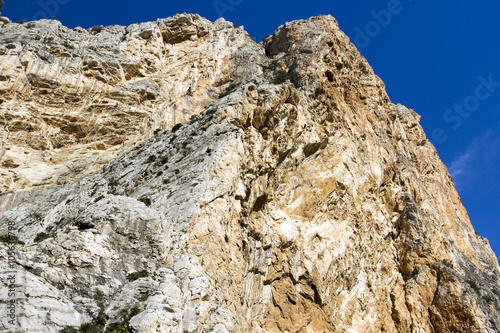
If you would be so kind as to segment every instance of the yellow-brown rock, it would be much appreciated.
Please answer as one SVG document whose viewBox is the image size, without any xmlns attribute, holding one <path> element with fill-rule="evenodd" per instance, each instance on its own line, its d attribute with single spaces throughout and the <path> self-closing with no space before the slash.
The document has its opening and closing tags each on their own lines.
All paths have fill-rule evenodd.
<svg viewBox="0 0 500 333">
<path fill-rule="evenodd" d="M 17 265 L 25 296 L 18 301 L 24 312 L 23 330 L 51 332 L 103 318 L 107 326 L 120 322 L 134 332 L 500 332 L 500 268 L 487 240 L 476 235 L 448 172 L 419 124 L 419 115 L 404 106 L 391 103 L 382 82 L 330 15 L 287 23 L 258 45 L 240 28 L 222 20 L 212 23 L 195 15 L 181 14 L 169 19 L 129 26 L 70 30 L 53 21 L 3 25 L 2 84 L 0 109 L 3 115 L 2 185 L 5 192 L 0 198 L 1 235 L 9 222 L 25 245 L 18 245 Z M 37 24 L 50 34 L 38 39 Z M 8 322 L 1 318 L 0 328 L 9 329 Z M 1 256 L 0 265 L 4 270 L 8 260 Z M 66 42 L 74 48 L 55 47 Z"/>
</svg>

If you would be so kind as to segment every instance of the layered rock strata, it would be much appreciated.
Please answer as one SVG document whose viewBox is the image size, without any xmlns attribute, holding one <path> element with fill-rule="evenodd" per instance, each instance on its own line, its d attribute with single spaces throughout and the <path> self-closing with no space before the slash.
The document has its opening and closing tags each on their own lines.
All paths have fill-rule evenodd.
<svg viewBox="0 0 500 333">
<path fill-rule="evenodd" d="M 1 166 L 3 193 L 0 197 L 0 234 L 5 234 L 9 222 L 24 245 L 17 245 L 19 325 L 24 332 L 56 332 L 68 326 L 92 325 L 97 331 L 122 325 L 134 332 L 500 332 L 500 269 L 487 240 L 476 235 L 448 172 L 420 126 L 418 114 L 404 106 L 390 103 L 382 82 L 330 15 L 286 23 L 257 45 L 244 30 L 221 19 L 212 23 L 193 14 L 126 27 L 65 28 L 55 21 L 41 21 L 22 24 L 6 23 L 0 27 L 1 55 L 0 109 L 3 119 Z M 7 246 L 0 244 L 0 267 L 7 271 Z M 5 279 L 0 309 L 6 310 Z M 0 327 L 9 330 L 7 319 L 2 317 Z"/>
</svg>

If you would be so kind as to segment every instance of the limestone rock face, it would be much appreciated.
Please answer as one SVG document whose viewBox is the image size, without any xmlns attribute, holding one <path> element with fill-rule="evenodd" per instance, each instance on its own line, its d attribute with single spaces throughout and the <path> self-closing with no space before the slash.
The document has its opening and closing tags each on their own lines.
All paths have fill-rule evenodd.
<svg viewBox="0 0 500 333">
<path fill-rule="evenodd" d="M 120 150 L 151 136 L 154 130 L 169 128 L 177 123 L 187 121 L 191 115 L 199 113 L 218 97 L 229 82 L 246 80 L 261 73 L 260 61 L 265 52 L 253 42 L 245 31 L 222 19 L 212 23 L 196 15 L 178 15 L 172 18 L 128 26 L 93 27 L 89 29 L 63 27 L 58 21 L 44 20 L 22 24 L 12 23 L 2 24 L 0 36 L 0 88 L 1 138 L 0 192 L 37 186 L 72 183 L 75 176 L 94 172 L 119 154 Z"/>
<path fill-rule="evenodd" d="M 19 24 L 4 22 L 0 28 L 1 54 L 2 184 L 4 193 L 0 197 L 0 234 L 6 234 L 9 222 L 24 245 L 17 245 L 19 323 L 22 332 L 57 332 L 67 326 L 94 325 L 126 325 L 134 332 L 500 332 L 500 268 L 487 240 L 476 235 L 448 172 L 419 125 L 419 115 L 404 106 L 390 103 L 382 82 L 329 15 L 287 23 L 257 45 L 242 29 L 222 20 L 212 23 L 195 15 L 185 15 L 126 27 L 65 28 L 53 20 Z M 1 270 L 7 270 L 7 246 L 1 243 Z M 5 312 L 8 298 L 3 287 L 0 308 Z M 10 330 L 6 317 L 0 318 L 0 328 Z"/>
</svg>

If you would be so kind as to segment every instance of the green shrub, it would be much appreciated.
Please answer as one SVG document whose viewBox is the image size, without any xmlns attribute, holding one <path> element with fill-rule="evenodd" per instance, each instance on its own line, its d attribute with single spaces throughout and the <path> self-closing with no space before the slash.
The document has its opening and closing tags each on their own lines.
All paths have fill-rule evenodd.
<svg viewBox="0 0 500 333">
<path fill-rule="evenodd" d="M 273 83 L 276 84 L 280 84 L 286 82 L 288 79 L 289 81 L 289 73 L 283 70 L 277 70 L 274 72 L 273 79 Z"/>
<path fill-rule="evenodd" d="M 78 333 L 78 331 L 75 327 L 69 326 L 65 326 L 64 328 L 59 331 L 59 333 Z"/>
<path fill-rule="evenodd" d="M 145 204 L 145 205 L 149 207 L 151 205 L 151 201 L 150 198 L 146 197 L 141 197 L 143 198 L 139 198 L 138 201 L 139 201 Z"/>
<path fill-rule="evenodd" d="M 106 328 L 106 333 L 127 333 L 129 332 L 128 325 L 128 321 L 126 321 L 119 323 L 115 323 L 109 324 Z"/>
<path fill-rule="evenodd" d="M 78 331 L 80 333 L 92 333 L 103 332 L 106 324 L 106 320 L 101 316 L 99 316 L 99 317 L 90 323 L 86 323 L 81 325 Z"/>
<path fill-rule="evenodd" d="M 221 98 L 226 96 L 233 92 L 237 89 L 238 85 L 234 83 L 231 83 L 225 90 L 225 91 L 219 94 L 219 98 Z"/>
<path fill-rule="evenodd" d="M 215 113 L 216 111 L 216 109 L 214 108 L 210 109 L 209 108 L 206 112 L 207 115 L 211 115 Z"/>
<path fill-rule="evenodd" d="M 111 178 L 108 183 L 110 187 L 116 187 L 119 183 L 119 181 L 113 178 Z"/>
<path fill-rule="evenodd" d="M 159 129 L 155 129 L 154 131 L 154 135 L 156 135 L 161 132 L 161 129 L 157 128 Z"/>
<path fill-rule="evenodd" d="M 162 175 L 163 174 L 163 170 L 162 172 L 161 170 L 157 172 L 156 176 L 158 177 Z"/>
<path fill-rule="evenodd" d="M 161 161 L 161 164 L 166 164 L 168 161 L 168 157 L 164 156 L 163 156 L 160 161 Z"/>
<path fill-rule="evenodd" d="M 198 120 L 198 116 L 194 114 L 192 115 L 191 116 L 189 120 L 190 125 L 191 124 L 197 121 Z"/>
<path fill-rule="evenodd" d="M 94 300 L 95 300 L 98 307 L 102 310 L 104 309 L 105 301 L 105 297 L 104 293 L 100 290 L 96 290 L 93 296 Z"/>
<path fill-rule="evenodd" d="M 154 162 L 156 160 L 156 156 L 152 155 L 149 156 L 147 161 L 150 163 Z"/>
<path fill-rule="evenodd" d="M 126 278 L 127 278 L 128 281 L 132 282 L 140 278 L 147 277 L 149 276 L 149 274 L 146 270 L 142 270 L 132 273 L 128 274 Z"/>
<path fill-rule="evenodd" d="M 174 132 L 175 132 L 183 126 L 181 125 L 183 124 L 179 123 L 177 124 L 176 124 L 173 126 L 171 131 Z"/>
<path fill-rule="evenodd" d="M 102 31 L 104 27 L 101 25 L 94 25 L 96 26 L 92 26 L 90 29 L 91 32 L 100 33 Z"/>
<path fill-rule="evenodd" d="M 42 215 L 40 213 L 34 212 L 30 214 L 30 217 L 34 220 L 38 222 L 40 222 L 42 219 Z"/>
<path fill-rule="evenodd" d="M 312 50 L 308 49 L 300 49 L 299 52 L 301 54 L 312 54 L 313 52 Z"/>
<path fill-rule="evenodd" d="M 142 311 L 137 307 L 133 307 L 130 311 L 127 309 L 122 310 L 121 312 L 124 319 L 122 322 L 113 323 L 108 325 L 105 332 L 108 333 L 130 333 L 129 324 L 130 319 L 140 313 Z"/>
<path fill-rule="evenodd" d="M 43 232 L 37 234 L 34 240 L 34 242 L 38 242 L 37 243 L 49 238 L 53 237 L 55 235 L 50 235 Z"/>
<path fill-rule="evenodd" d="M 141 310 L 137 307 L 133 307 L 130 311 L 130 318 L 131 318 L 135 316 L 141 312 Z"/>
<path fill-rule="evenodd" d="M 10 243 L 18 244 L 21 245 L 25 245 L 25 243 L 23 241 L 19 240 L 17 236 L 5 234 L 4 235 L 0 235 L 0 241 L 7 244 Z"/>
</svg>

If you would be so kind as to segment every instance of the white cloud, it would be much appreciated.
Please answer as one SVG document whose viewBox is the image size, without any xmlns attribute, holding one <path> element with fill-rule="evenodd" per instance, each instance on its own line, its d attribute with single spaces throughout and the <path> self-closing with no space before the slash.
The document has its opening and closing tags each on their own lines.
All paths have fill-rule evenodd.
<svg viewBox="0 0 500 333">
<path fill-rule="evenodd" d="M 485 135 L 475 138 L 463 153 L 459 154 L 454 158 L 449 167 L 449 171 L 453 178 L 456 187 L 464 187 L 468 185 L 482 183 L 488 185 L 488 180 L 491 176 L 499 180 L 500 146 L 500 126 L 488 131 Z"/>
</svg>

